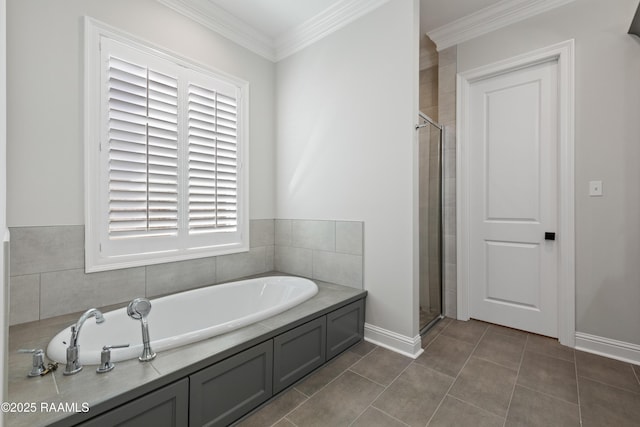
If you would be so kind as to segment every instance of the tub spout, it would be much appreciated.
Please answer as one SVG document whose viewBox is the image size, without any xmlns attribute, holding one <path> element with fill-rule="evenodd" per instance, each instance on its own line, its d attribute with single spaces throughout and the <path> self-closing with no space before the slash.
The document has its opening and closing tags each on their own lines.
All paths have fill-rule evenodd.
<svg viewBox="0 0 640 427">
<path fill-rule="evenodd" d="M 130 302 L 127 308 L 127 314 L 133 319 L 141 321 L 142 332 L 143 350 L 142 354 L 137 358 L 141 361 L 151 361 L 157 356 L 152 350 L 150 344 L 149 330 L 147 317 L 151 309 L 151 304 L 149 300 L 145 298 L 137 298 Z"/>
<path fill-rule="evenodd" d="M 63 372 L 64 375 L 72 375 L 82 370 L 82 366 L 79 361 L 79 347 L 78 342 L 80 331 L 84 323 L 91 317 L 95 317 L 97 324 L 103 323 L 105 320 L 102 313 L 98 309 L 92 308 L 83 313 L 75 325 L 71 325 L 71 336 L 69 345 L 66 351 L 66 366 Z"/>
</svg>

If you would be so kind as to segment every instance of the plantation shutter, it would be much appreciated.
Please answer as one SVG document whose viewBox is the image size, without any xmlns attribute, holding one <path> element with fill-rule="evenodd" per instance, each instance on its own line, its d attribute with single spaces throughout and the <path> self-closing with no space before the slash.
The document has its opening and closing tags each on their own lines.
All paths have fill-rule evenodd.
<svg viewBox="0 0 640 427">
<path fill-rule="evenodd" d="M 126 35 L 102 34 L 106 30 L 89 25 L 87 29 L 91 47 L 86 67 L 87 77 L 85 123 L 86 183 L 85 267 L 88 272 L 170 262 L 249 251 L 248 196 L 247 192 L 248 170 L 242 165 L 247 152 L 248 83 L 192 63 L 157 48 L 126 40 Z"/>
<path fill-rule="evenodd" d="M 108 62 L 107 82 L 108 90 L 107 104 L 108 114 L 108 204 L 109 210 L 108 236 L 113 239 L 147 236 L 176 235 L 178 228 L 178 79 L 110 55 Z"/>
<path fill-rule="evenodd" d="M 190 235 L 214 232 L 236 231 L 238 223 L 238 188 L 237 101 L 236 97 L 223 94 L 190 82 L 188 89 L 188 226 Z"/>
</svg>

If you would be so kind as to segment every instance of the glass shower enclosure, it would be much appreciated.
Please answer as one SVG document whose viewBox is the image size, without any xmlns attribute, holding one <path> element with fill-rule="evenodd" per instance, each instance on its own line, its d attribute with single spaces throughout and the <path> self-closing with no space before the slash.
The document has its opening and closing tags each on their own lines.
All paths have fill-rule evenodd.
<svg viewBox="0 0 640 427">
<path fill-rule="evenodd" d="M 420 111 L 418 124 L 416 128 L 418 132 L 419 180 L 419 308 L 419 330 L 422 335 L 443 317 L 443 253 L 442 234 L 443 178 L 442 174 L 443 158 L 443 127 Z"/>
</svg>

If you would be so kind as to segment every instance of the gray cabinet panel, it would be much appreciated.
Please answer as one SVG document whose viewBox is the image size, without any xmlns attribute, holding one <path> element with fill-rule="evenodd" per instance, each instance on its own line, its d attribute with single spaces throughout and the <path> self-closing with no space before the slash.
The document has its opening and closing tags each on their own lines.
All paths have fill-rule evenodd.
<svg viewBox="0 0 640 427">
<path fill-rule="evenodd" d="M 336 356 L 354 344 L 362 340 L 364 327 L 364 300 L 359 300 L 328 314 L 327 315 L 327 360 Z"/>
<path fill-rule="evenodd" d="M 324 363 L 326 359 L 326 320 L 323 316 L 280 335 L 274 338 L 274 394 L 282 390 Z"/>
<path fill-rule="evenodd" d="M 189 426 L 226 426 L 270 398 L 272 394 L 273 352 L 272 341 L 269 340 L 202 370 L 190 376 L 190 395 Z"/>
<path fill-rule="evenodd" d="M 131 427 L 147 426 L 174 427 L 182 427 L 188 424 L 188 379 L 185 378 L 132 401 L 101 415 L 80 424 L 84 427 L 110 427 L 114 426 Z"/>
</svg>

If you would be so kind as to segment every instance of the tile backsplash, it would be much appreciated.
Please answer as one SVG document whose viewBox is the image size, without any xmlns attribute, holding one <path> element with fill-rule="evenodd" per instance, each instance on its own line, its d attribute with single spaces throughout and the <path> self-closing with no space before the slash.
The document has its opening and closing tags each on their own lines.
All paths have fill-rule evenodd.
<svg viewBox="0 0 640 427">
<path fill-rule="evenodd" d="M 361 289 L 363 285 L 363 249 L 364 223 L 356 221 L 293 220 L 283 219 L 276 219 L 275 224 L 275 270 Z"/>
<path fill-rule="evenodd" d="M 140 267 L 85 274 L 84 269 L 84 226 L 11 227 L 10 266 L 10 325 L 17 324 L 108 305 L 122 303 L 143 295 L 150 298 L 234 280 L 243 277 L 277 270 L 283 272 L 359 288 L 363 288 L 363 222 L 260 219 L 250 222 L 250 251 L 241 253 Z"/>
</svg>

